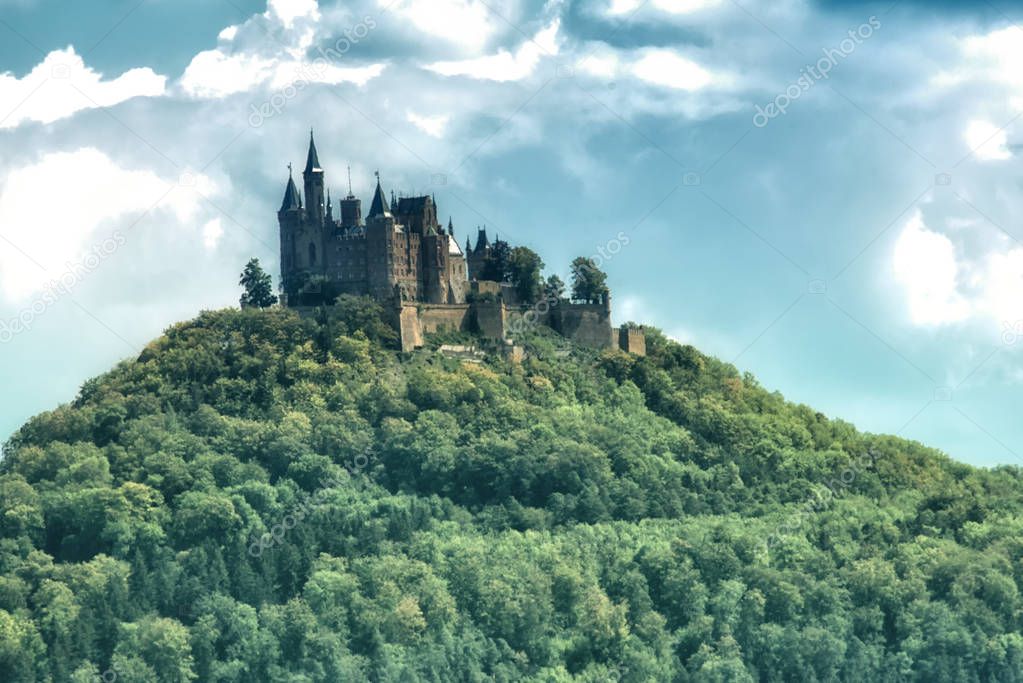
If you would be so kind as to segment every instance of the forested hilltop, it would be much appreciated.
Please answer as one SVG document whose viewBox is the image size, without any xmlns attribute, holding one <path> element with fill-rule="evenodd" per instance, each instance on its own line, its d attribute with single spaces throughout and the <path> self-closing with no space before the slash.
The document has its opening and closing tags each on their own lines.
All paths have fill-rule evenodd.
<svg viewBox="0 0 1023 683">
<path fill-rule="evenodd" d="M 281 309 L 209 312 L 171 328 L 135 359 L 85 384 L 75 402 L 32 419 L 10 440 L 0 470 L 0 682 L 160 682 L 668 681 L 1023 681 L 1023 482 L 1018 468 L 974 469 L 905 439 L 869 435 L 761 388 L 753 377 L 647 329 L 648 357 L 583 350 L 540 328 L 523 340 L 529 356 L 517 365 L 492 352 L 481 362 L 466 362 L 429 349 L 401 355 L 376 303 L 343 297 L 337 319 L 305 319 Z"/>
</svg>

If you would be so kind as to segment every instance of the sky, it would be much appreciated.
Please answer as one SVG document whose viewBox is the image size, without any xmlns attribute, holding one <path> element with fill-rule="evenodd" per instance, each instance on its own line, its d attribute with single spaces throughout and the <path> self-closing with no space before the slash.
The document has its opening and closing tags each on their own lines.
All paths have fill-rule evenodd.
<svg viewBox="0 0 1023 683">
<path fill-rule="evenodd" d="M 137 354 L 168 326 L 205 310 L 238 305 L 237 275 L 251 256 L 279 275 L 276 216 L 291 163 L 302 165 L 311 127 L 334 199 L 346 194 L 348 165 L 355 193 L 368 202 L 377 169 L 387 191 L 435 194 L 442 217 L 451 216 L 460 243 L 484 224 L 489 234 L 538 250 L 551 272 L 565 276 L 573 256 L 597 255 L 608 274 L 616 322 L 642 321 L 756 375 L 762 385 L 868 432 L 900 434 L 977 466 L 1023 462 L 1023 224 L 1023 12 L 1003 3 L 728 0 L 320 0 L 133 0 L 75 4 L 50 0 L 0 0 L 0 387 L 0 442 L 31 416 L 73 399 L 84 381 Z"/>
</svg>

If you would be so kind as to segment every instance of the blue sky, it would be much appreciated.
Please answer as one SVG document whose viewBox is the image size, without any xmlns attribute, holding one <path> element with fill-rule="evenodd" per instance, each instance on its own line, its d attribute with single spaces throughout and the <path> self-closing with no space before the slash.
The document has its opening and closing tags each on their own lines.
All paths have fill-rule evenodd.
<svg viewBox="0 0 1023 683">
<path fill-rule="evenodd" d="M 541 252 L 551 272 L 564 274 L 572 257 L 608 248 L 623 231 L 629 243 L 606 261 L 617 319 L 646 322 L 757 375 L 763 385 L 871 432 L 895 433 L 938 447 L 959 460 L 981 465 L 1018 464 L 1023 454 L 1023 423 L 1017 416 L 1023 384 L 1023 264 L 1020 141 L 1023 133 L 1023 30 L 1009 5 L 701 0 L 486 0 L 370 0 L 341 3 L 307 0 L 154 0 L 77 4 L 47 0 L 0 0 L 0 381 L 0 440 L 31 415 L 72 399 L 84 380 L 137 353 L 170 323 L 238 302 L 237 272 L 254 255 L 277 275 L 276 218 L 289 162 L 302 163 L 311 125 L 336 199 L 350 163 L 356 192 L 368 200 L 375 168 L 389 190 L 435 193 L 443 215 L 451 214 L 460 242 L 478 225 Z"/>
</svg>

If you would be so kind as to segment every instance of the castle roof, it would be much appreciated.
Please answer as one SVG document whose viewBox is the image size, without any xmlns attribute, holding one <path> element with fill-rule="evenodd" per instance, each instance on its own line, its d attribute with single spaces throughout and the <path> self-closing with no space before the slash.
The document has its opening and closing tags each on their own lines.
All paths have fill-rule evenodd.
<svg viewBox="0 0 1023 683">
<path fill-rule="evenodd" d="M 479 251 L 488 247 L 489 247 L 489 240 L 488 240 L 485 227 L 478 229 L 478 235 L 475 250 Z"/>
<path fill-rule="evenodd" d="M 421 196 L 417 197 L 403 197 L 398 200 L 397 207 L 398 214 L 415 213 L 420 213 L 430 198 L 429 196 Z"/>
<path fill-rule="evenodd" d="M 301 208 L 301 199 L 293 179 L 289 172 L 289 178 L 281 208 L 280 211 L 287 211 Z"/>
<path fill-rule="evenodd" d="M 448 240 L 449 244 L 449 248 L 448 251 L 450 255 L 455 255 L 464 256 L 462 250 L 455 239 L 452 238 Z"/>
<path fill-rule="evenodd" d="M 371 218 L 379 215 L 386 216 L 391 216 L 390 212 L 388 208 L 388 203 L 380 183 L 378 173 L 376 188 L 368 216 Z"/>
<path fill-rule="evenodd" d="M 311 129 L 310 134 L 310 142 L 306 167 L 303 173 L 307 174 L 313 172 L 322 172 L 322 168 L 318 159 L 318 155 L 313 137 L 313 132 Z"/>
</svg>

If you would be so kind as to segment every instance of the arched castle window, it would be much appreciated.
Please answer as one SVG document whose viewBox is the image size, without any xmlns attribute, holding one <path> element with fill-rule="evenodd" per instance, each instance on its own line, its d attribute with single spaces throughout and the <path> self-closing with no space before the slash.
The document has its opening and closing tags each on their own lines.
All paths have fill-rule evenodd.
<svg viewBox="0 0 1023 683">
<path fill-rule="evenodd" d="M 316 264 L 316 248 L 314 243 L 309 243 L 309 259 L 310 265 L 315 266 Z"/>
</svg>

